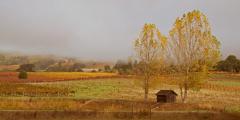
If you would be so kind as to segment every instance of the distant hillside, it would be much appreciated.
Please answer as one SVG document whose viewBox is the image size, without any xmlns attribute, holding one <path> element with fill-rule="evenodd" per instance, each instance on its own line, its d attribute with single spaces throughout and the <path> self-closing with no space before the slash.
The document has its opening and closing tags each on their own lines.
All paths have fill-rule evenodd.
<svg viewBox="0 0 240 120">
<path fill-rule="evenodd" d="M 113 65 L 112 63 L 99 61 L 84 61 L 76 58 L 53 56 L 55 55 L 28 55 L 19 53 L 9 52 L 0 52 L 0 71 L 14 71 L 19 68 L 20 65 L 27 64 L 32 64 L 36 67 L 34 67 L 35 71 L 65 71 L 74 72 L 81 71 L 82 68 L 103 69 L 105 65 Z"/>
</svg>

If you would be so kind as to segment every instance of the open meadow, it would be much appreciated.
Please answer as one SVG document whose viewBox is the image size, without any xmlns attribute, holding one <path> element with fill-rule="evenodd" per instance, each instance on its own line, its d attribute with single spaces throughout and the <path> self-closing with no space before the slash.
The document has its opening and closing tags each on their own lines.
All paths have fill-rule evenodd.
<svg viewBox="0 0 240 120">
<path fill-rule="evenodd" d="M 101 118 L 101 113 L 105 113 L 104 119 L 107 116 L 111 116 L 110 119 L 116 118 L 121 119 L 132 119 L 134 115 L 138 117 L 137 113 L 145 113 L 148 117 L 150 112 L 152 117 L 157 116 L 164 116 L 168 118 L 175 119 L 170 117 L 170 113 L 175 114 L 180 118 L 191 119 L 208 119 L 221 118 L 238 119 L 240 112 L 240 76 L 236 74 L 218 73 L 213 73 L 209 74 L 209 78 L 199 91 L 190 91 L 188 98 L 186 103 L 182 103 L 178 95 L 176 103 L 157 103 L 155 93 L 161 89 L 171 89 L 175 91 L 179 94 L 178 86 L 174 84 L 168 79 L 160 84 L 156 85 L 150 90 L 148 103 L 143 102 L 144 92 L 137 82 L 139 80 L 132 78 L 116 77 L 115 74 L 99 73 L 87 73 L 86 76 L 100 75 L 100 77 L 94 77 L 86 79 L 82 79 L 76 80 L 74 77 L 73 80 L 69 79 L 70 74 L 79 74 L 79 78 L 81 73 L 68 73 L 67 75 L 59 76 L 62 73 L 45 73 L 47 74 L 55 74 L 57 79 L 52 78 L 52 82 L 49 77 L 46 80 L 42 79 L 37 82 L 32 80 L 31 75 L 43 75 L 44 73 L 39 73 L 30 73 L 29 80 L 16 80 L 8 82 L 2 78 L 6 78 L 5 74 L 1 72 L 0 96 L 1 94 L 0 101 L 0 117 L 6 119 L 10 119 L 7 114 L 15 114 L 14 117 L 19 118 L 23 117 L 29 119 L 44 119 L 43 115 L 48 113 L 46 119 L 66 119 L 59 117 L 62 114 L 66 114 L 66 116 L 76 116 L 72 119 L 77 119 L 80 114 L 86 117 L 97 117 Z M 23 82 L 14 82 L 16 81 L 25 81 Z M 59 78 L 64 79 L 59 81 Z"/>
</svg>

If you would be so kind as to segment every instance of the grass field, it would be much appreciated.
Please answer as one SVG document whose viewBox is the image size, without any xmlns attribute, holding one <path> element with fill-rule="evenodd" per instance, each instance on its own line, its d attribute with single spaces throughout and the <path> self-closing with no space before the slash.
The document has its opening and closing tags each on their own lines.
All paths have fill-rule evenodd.
<svg viewBox="0 0 240 120">
<path fill-rule="evenodd" d="M 77 111 L 111 112 L 145 112 L 150 109 L 153 112 L 166 112 L 167 115 L 172 112 L 178 114 L 184 112 L 180 118 L 184 118 L 185 114 L 189 112 L 196 112 L 200 114 L 199 118 L 203 117 L 201 111 L 206 112 L 206 118 L 210 118 L 216 115 L 214 112 L 226 114 L 231 113 L 238 115 L 240 112 L 240 75 L 224 74 L 219 74 L 215 73 L 210 75 L 209 79 L 200 91 L 190 91 L 188 96 L 187 103 L 181 103 L 179 95 L 177 98 L 177 102 L 170 104 L 156 104 L 155 95 L 156 92 L 161 89 L 171 89 L 179 93 L 178 86 L 166 82 L 156 85 L 150 91 L 149 97 L 150 97 L 148 104 L 142 102 L 144 94 L 142 88 L 137 84 L 136 79 L 124 78 L 101 78 L 97 79 L 75 80 L 54 81 L 54 82 L 45 81 L 37 82 L 18 83 L 12 82 L 8 83 L 2 82 L 0 91 L 1 95 L 0 110 L 29 110 L 34 111 L 38 114 L 43 114 L 38 112 L 39 110 L 66 111 Z M 0 116 L 3 115 L 9 112 L 0 112 Z M 3 93 L 9 93 L 4 96 Z M 17 114 L 21 116 L 21 113 Z M 25 114 L 31 114 L 30 112 Z M 166 114 L 160 114 L 164 116 Z"/>
</svg>

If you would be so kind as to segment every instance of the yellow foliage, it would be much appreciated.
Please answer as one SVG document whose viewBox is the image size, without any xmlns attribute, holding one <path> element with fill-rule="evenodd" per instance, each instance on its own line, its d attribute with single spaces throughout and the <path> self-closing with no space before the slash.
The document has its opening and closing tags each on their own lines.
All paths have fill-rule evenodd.
<svg viewBox="0 0 240 120">
<path fill-rule="evenodd" d="M 192 62 L 195 61 L 202 61 L 197 64 L 201 63 L 203 65 L 207 65 L 210 67 L 214 65 L 218 60 L 220 56 L 220 44 L 218 40 L 212 35 L 209 23 L 208 22 L 207 18 L 204 14 L 197 10 L 194 10 L 194 11 L 184 14 L 182 18 L 177 18 L 175 23 L 171 31 L 169 32 L 173 47 L 173 51 L 174 56 L 179 56 L 175 58 L 180 65 L 187 69 L 192 68 L 190 67 L 195 66 L 196 62 Z"/>
<path fill-rule="evenodd" d="M 145 101 L 147 98 L 149 86 L 151 86 L 151 83 L 156 75 L 159 74 L 159 71 L 161 67 L 162 67 L 160 63 L 164 60 L 165 50 L 167 47 L 167 37 L 166 37 L 163 35 L 161 33 L 158 29 L 154 24 L 145 24 L 141 33 L 138 39 L 136 40 L 134 45 L 136 53 L 137 59 L 139 63 L 135 69 L 139 72 L 135 72 L 142 78 L 143 81 L 142 81 L 145 92 Z"/>
<path fill-rule="evenodd" d="M 187 95 L 187 91 L 190 89 L 197 89 L 200 85 L 208 70 L 208 67 L 212 67 L 218 60 L 220 56 L 220 43 L 217 38 L 212 35 L 210 26 L 208 22 L 207 18 L 204 14 L 197 10 L 184 14 L 182 18 L 177 18 L 174 25 L 172 29 L 169 33 L 172 44 L 172 49 L 174 58 L 179 72 L 180 72 L 184 75 L 183 79 L 179 83 L 181 94 L 182 100 L 184 101 Z"/>
</svg>

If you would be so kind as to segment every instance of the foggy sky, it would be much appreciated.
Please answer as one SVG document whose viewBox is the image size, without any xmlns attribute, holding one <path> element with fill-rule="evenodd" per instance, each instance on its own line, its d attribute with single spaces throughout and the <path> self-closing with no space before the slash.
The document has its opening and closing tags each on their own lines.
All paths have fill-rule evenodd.
<svg viewBox="0 0 240 120">
<path fill-rule="evenodd" d="M 220 41 L 222 45 L 222 52 L 224 57 L 229 54 L 234 54 L 240 57 L 240 43 L 239 39 L 240 31 L 240 0 L 0 0 L 0 51 L 16 51 L 25 53 L 40 54 L 53 54 L 62 56 L 77 57 L 84 59 L 105 60 L 113 60 L 126 58 L 129 56 L 133 55 L 133 42 L 137 37 L 141 29 L 145 23 L 155 23 L 162 32 L 167 35 L 177 17 L 181 17 L 183 13 L 197 9 L 207 15 L 211 25 L 213 33 Z"/>
</svg>

